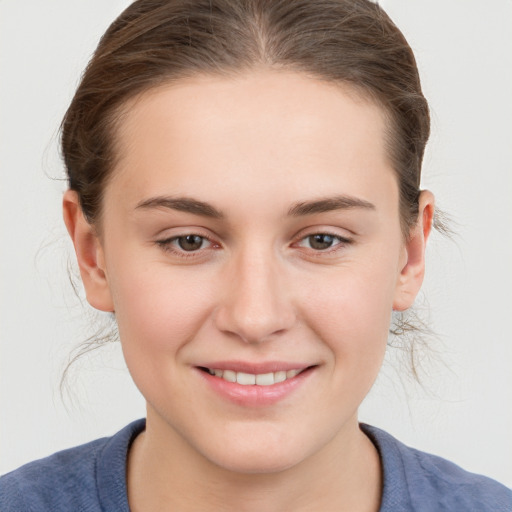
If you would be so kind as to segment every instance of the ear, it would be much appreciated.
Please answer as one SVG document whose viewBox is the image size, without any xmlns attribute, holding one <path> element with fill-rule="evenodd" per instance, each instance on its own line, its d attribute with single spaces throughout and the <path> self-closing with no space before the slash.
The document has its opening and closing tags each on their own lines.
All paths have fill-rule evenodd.
<svg viewBox="0 0 512 512">
<path fill-rule="evenodd" d="M 404 248 L 404 261 L 402 262 L 393 304 L 393 309 L 397 311 L 402 311 L 408 309 L 413 303 L 421 287 L 423 281 L 425 270 L 425 254 L 426 244 L 432 227 L 434 212 L 434 195 L 429 191 L 425 190 L 420 193 L 418 218 L 416 225 L 412 228 Z"/>
<path fill-rule="evenodd" d="M 95 229 L 85 218 L 76 192 L 68 189 L 63 196 L 63 218 L 69 234 L 73 242 L 82 280 L 84 285 L 88 302 L 95 308 L 102 311 L 113 312 L 114 308 L 106 273 L 103 249 Z"/>
</svg>

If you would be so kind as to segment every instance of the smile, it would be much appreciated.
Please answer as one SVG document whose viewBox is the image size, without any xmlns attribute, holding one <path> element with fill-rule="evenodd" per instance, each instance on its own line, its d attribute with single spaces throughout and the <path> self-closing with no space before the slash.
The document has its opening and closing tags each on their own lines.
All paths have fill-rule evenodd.
<svg viewBox="0 0 512 512">
<path fill-rule="evenodd" d="M 271 406 L 288 397 L 298 392 L 298 389 L 303 388 L 316 372 L 318 365 L 307 365 L 279 362 L 267 362 L 258 364 L 238 361 L 226 361 L 195 366 L 203 381 L 215 394 L 223 399 L 242 407 L 264 407 Z"/>
<path fill-rule="evenodd" d="M 280 383 L 293 378 L 300 374 L 305 369 L 293 369 L 285 371 L 279 371 L 266 373 L 256 374 L 241 372 L 237 372 L 233 370 L 227 370 L 208 368 L 202 369 L 211 375 L 222 379 L 228 382 L 235 383 L 246 386 L 256 385 L 261 386 L 271 386 L 275 384 Z"/>
</svg>

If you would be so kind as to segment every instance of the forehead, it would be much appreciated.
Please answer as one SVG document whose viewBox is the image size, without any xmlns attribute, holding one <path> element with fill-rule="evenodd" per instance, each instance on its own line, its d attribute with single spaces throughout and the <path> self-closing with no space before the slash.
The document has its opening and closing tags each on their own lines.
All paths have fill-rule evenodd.
<svg viewBox="0 0 512 512">
<path fill-rule="evenodd" d="M 112 186 L 125 187 L 127 181 L 136 182 L 134 201 L 146 196 L 168 193 L 190 194 L 194 195 L 219 193 L 228 186 L 235 187 L 238 196 L 259 191 L 269 194 L 280 189 L 299 196 L 314 187 L 316 195 L 332 195 L 334 186 L 340 189 L 335 192 L 364 196 L 377 187 L 379 180 L 395 179 L 388 161 L 385 145 L 386 116 L 380 107 L 364 98 L 349 86 L 343 87 L 296 73 L 280 71 L 255 71 L 235 77 L 197 76 L 150 90 L 126 104 L 116 136 L 118 163 L 114 171 Z"/>
</svg>

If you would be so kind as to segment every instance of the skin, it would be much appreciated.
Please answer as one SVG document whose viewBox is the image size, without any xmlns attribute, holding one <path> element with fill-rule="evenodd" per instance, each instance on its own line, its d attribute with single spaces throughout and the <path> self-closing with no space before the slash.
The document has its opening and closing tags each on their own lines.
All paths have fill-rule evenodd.
<svg viewBox="0 0 512 512">
<path fill-rule="evenodd" d="M 350 90 L 294 73 L 258 69 L 235 78 L 200 76 L 146 92 L 128 104 L 117 137 L 118 162 L 105 191 L 101 226 L 91 227 L 83 218 L 75 192 L 69 191 L 64 196 L 64 217 L 75 247 L 88 300 L 97 310 L 115 311 L 127 367 L 147 402 L 147 428 L 130 449 L 128 476 L 129 499 L 132 510 L 293 510 L 378 511 L 381 492 L 381 471 L 378 453 L 358 427 L 357 409 L 375 380 L 383 359 L 392 309 L 403 310 L 411 306 L 423 279 L 425 245 L 431 226 L 434 203 L 430 192 L 421 192 L 418 223 L 407 238 L 400 230 L 397 181 L 385 148 L 385 116 L 379 107 Z M 218 360 L 284 361 L 315 366 L 300 386 L 276 404 L 251 408 L 225 399 L 209 388 L 196 365 Z M 154 201 L 161 197 L 193 199 L 209 205 L 223 216 L 217 217 L 176 209 L 176 203 Z M 365 204 L 347 208 L 332 201 L 326 211 L 304 212 L 296 205 L 342 196 Z M 175 238 L 193 233 L 205 238 L 198 250 L 184 252 Z M 324 233 L 334 235 L 331 248 L 319 250 L 309 236 Z"/>
</svg>

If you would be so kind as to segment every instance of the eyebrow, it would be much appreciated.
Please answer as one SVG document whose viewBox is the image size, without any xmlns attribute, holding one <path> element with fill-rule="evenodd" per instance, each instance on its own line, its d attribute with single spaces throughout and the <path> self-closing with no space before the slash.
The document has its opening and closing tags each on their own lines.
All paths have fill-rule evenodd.
<svg viewBox="0 0 512 512">
<path fill-rule="evenodd" d="M 344 195 L 329 197 L 312 201 L 300 202 L 291 207 L 288 212 L 288 215 L 293 216 L 301 216 L 332 211 L 359 208 L 370 210 L 376 210 L 375 205 L 367 201 L 362 199 Z"/>
<path fill-rule="evenodd" d="M 184 197 L 176 197 L 158 196 L 144 200 L 137 204 L 136 209 L 148 209 L 165 208 L 210 218 L 221 219 L 225 218 L 224 214 L 209 203 L 195 199 Z M 375 210 L 375 205 L 365 200 L 350 196 L 342 195 L 297 203 L 288 210 L 288 216 L 296 217 L 332 211 L 359 208 L 370 210 Z"/>
<path fill-rule="evenodd" d="M 142 208 L 142 209 L 165 208 L 193 214 L 201 216 L 219 219 L 224 218 L 224 214 L 208 203 L 191 198 L 181 197 L 176 198 L 170 197 L 164 197 L 160 196 L 147 199 L 139 203 L 136 207 L 136 209 Z"/>
</svg>

